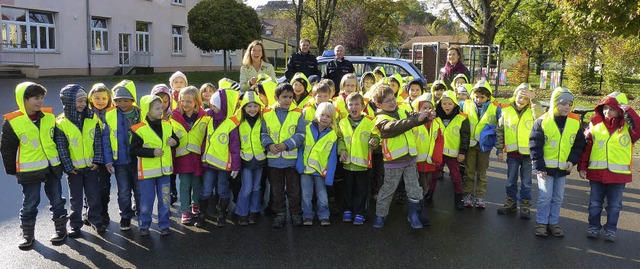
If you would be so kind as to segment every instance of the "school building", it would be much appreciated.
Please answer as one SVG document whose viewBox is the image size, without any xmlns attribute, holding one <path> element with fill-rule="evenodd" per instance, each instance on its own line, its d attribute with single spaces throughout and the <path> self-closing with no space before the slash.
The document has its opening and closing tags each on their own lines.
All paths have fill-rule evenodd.
<svg viewBox="0 0 640 269">
<path fill-rule="evenodd" d="M 187 13 L 199 0 L 16 0 L 0 0 L 2 38 L 0 42 L 0 70 L 18 70 L 29 77 L 60 75 L 108 75 L 137 72 L 207 71 L 223 69 L 224 61 L 222 51 L 204 52 L 191 43 L 187 31 Z M 233 51 L 228 53 L 227 65 L 236 68 L 241 65 L 242 51 Z"/>
</svg>

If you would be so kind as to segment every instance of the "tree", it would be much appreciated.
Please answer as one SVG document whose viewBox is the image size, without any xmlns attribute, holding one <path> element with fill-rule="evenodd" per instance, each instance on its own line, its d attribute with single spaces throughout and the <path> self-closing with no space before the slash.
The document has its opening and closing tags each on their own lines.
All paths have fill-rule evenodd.
<svg viewBox="0 0 640 269">
<path fill-rule="evenodd" d="M 311 27 L 313 34 L 308 36 L 315 36 L 316 45 L 320 54 L 325 50 L 331 37 L 336 8 L 338 0 L 306 0 L 303 12 L 311 22 L 313 24 Z"/>
<path fill-rule="evenodd" d="M 187 21 L 189 38 L 195 46 L 204 51 L 224 50 L 224 69 L 226 72 L 227 60 L 227 50 L 235 50 L 244 48 L 248 44 L 253 41 L 261 38 L 261 23 L 255 11 L 250 7 L 233 0 L 203 0 L 194 6 L 188 13 Z"/>
<path fill-rule="evenodd" d="M 336 22 L 335 33 L 332 39 L 332 44 L 340 44 L 344 46 L 347 52 L 351 54 L 363 54 L 369 43 L 369 37 L 365 31 L 367 19 L 367 14 L 365 8 L 361 5 L 354 1 L 350 7 L 341 9 L 339 12 L 339 18 Z"/>
<path fill-rule="evenodd" d="M 634 70 L 640 70 L 640 39 L 634 36 L 626 37 L 617 36 L 602 40 L 600 48 L 601 55 L 599 55 L 602 65 L 601 71 L 608 91 L 602 93 L 608 93 L 614 91 L 624 92 L 629 94 L 632 88 L 625 81 L 634 74 Z"/>
<path fill-rule="evenodd" d="M 640 36 L 640 1 L 634 0 L 610 0 L 606 1 L 598 0 L 556 0 L 564 13 L 565 19 L 568 24 L 579 29 L 602 31 L 611 33 L 617 36 Z"/>
<path fill-rule="evenodd" d="M 449 0 L 450 5 L 456 16 L 467 28 L 472 40 L 474 39 L 484 44 L 493 44 L 495 37 L 499 30 L 512 16 L 519 7 L 521 0 L 512 1 L 506 0 Z"/>
<path fill-rule="evenodd" d="M 302 21 L 302 20 L 304 13 L 304 1 L 302 0 L 291 0 L 294 7 L 295 23 L 296 27 L 295 31 L 296 35 L 296 49 L 299 45 L 301 37 Z"/>
</svg>

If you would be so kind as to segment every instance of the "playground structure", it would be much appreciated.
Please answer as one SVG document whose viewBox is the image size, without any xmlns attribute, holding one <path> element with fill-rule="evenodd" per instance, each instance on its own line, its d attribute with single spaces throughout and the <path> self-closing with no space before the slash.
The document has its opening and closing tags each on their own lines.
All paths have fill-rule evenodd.
<svg viewBox="0 0 640 269">
<path fill-rule="evenodd" d="M 411 60 L 414 64 L 419 67 L 427 80 L 432 82 L 437 79 L 441 79 L 441 69 L 446 65 L 447 49 L 454 46 L 461 48 L 461 58 L 466 67 L 470 70 L 471 74 L 470 81 L 474 82 L 484 78 L 491 84 L 494 85 L 494 91 L 497 92 L 499 85 L 506 85 L 506 69 L 500 70 L 500 46 L 495 44 L 488 45 L 451 42 L 419 42 L 412 44 L 410 49 L 402 54 L 403 58 Z"/>
</svg>

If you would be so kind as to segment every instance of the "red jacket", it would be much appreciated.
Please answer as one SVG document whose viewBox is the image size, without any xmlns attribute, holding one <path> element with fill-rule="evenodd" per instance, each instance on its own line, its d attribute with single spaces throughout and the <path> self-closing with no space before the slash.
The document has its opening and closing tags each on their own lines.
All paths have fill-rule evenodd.
<svg viewBox="0 0 640 269">
<path fill-rule="evenodd" d="M 174 174 L 181 174 L 192 173 L 196 176 L 202 176 L 204 173 L 204 168 L 201 164 L 201 155 L 194 153 L 190 153 L 180 157 L 174 158 Z M 180 108 L 176 108 L 173 112 L 171 118 L 179 123 L 184 127 L 187 132 L 191 130 L 188 126 L 181 112 Z M 197 112 L 197 119 L 199 119 L 207 114 L 201 107 Z"/>
<path fill-rule="evenodd" d="M 434 164 L 430 164 L 426 162 L 418 162 L 417 165 L 418 172 L 432 172 L 436 171 L 436 169 L 442 165 L 443 159 L 444 137 L 441 130 L 438 130 L 437 137 L 435 142 L 435 146 L 432 158 Z M 431 127 L 432 121 L 430 121 L 424 124 L 428 131 L 429 131 Z"/>
<path fill-rule="evenodd" d="M 615 119 L 605 119 L 602 111 L 605 104 L 618 108 L 619 106 L 617 101 L 611 97 L 606 97 L 595 107 L 595 114 L 591 120 L 591 124 L 594 126 L 599 123 L 604 122 L 610 132 L 614 131 L 622 127 L 625 123 L 625 117 L 632 121 L 635 128 L 630 128 L 629 130 L 632 142 L 632 146 L 640 137 L 640 118 L 636 112 L 631 107 L 627 107 L 624 112 L 620 109 L 617 109 L 621 116 Z M 632 174 L 623 174 L 615 173 L 607 169 L 596 169 L 598 170 L 589 169 L 588 164 L 593 145 L 591 130 L 589 128 L 585 130 L 586 146 L 578 163 L 578 171 L 587 171 L 587 180 L 601 182 L 605 184 L 610 184 L 627 183 L 632 181 Z"/>
</svg>

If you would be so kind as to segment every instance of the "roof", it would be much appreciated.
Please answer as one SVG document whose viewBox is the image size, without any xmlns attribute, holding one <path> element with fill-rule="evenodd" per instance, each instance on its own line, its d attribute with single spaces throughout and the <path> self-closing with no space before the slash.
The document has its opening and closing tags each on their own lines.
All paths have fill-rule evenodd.
<svg viewBox="0 0 640 269">
<path fill-rule="evenodd" d="M 409 49 L 415 43 L 423 43 L 440 42 L 463 43 L 464 43 L 468 42 L 468 38 L 465 36 L 416 36 L 405 43 L 400 47 L 403 49 Z"/>
</svg>

